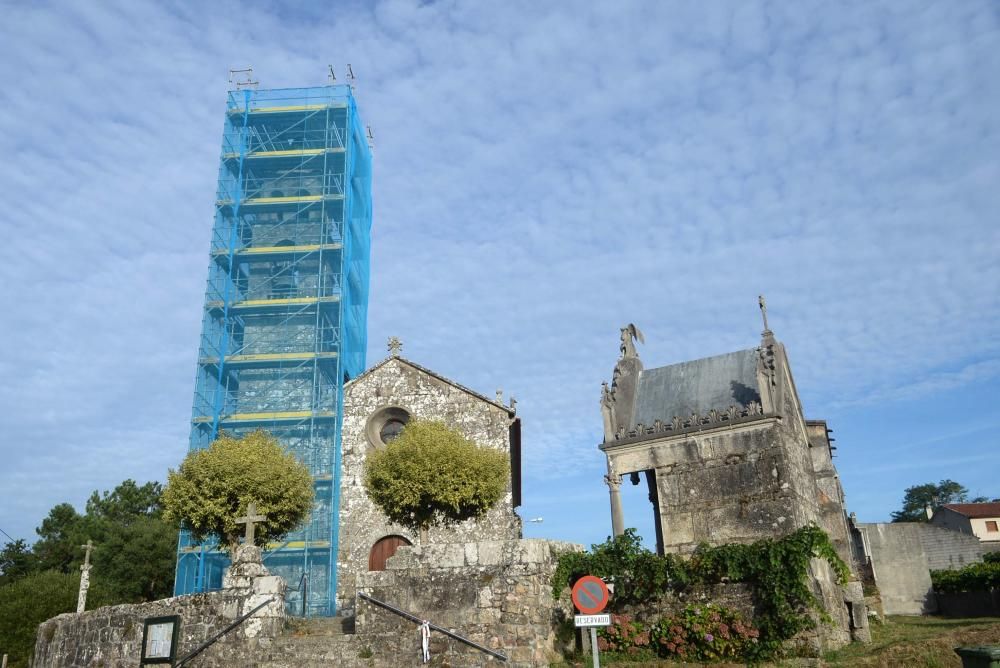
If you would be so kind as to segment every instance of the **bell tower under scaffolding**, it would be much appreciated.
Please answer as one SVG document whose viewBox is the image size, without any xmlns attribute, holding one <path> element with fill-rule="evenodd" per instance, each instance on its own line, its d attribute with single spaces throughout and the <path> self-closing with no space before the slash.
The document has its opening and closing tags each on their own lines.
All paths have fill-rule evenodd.
<svg viewBox="0 0 1000 668">
<path fill-rule="evenodd" d="M 265 565 L 288 582 L 287 608 L 296 614 L 327 615 L 335 614 L 341 448 L 340 441 L 344 382 L 365 371 L 371 220 L 371 155 L 351 85 L 331 85 L 313 88 L 229 91 L 228 97 L 193 407 L 190 449 L 206 448 L 222 430 L 238 436 L 263 427 L 311 469 L 316 492 L 313 510 L 303 526 L 264 552 Z M 210 544 L 198 545 L 183 531 L 178 548 L 175 595 L 218 589 L 229 557 Z"/>
</svg>

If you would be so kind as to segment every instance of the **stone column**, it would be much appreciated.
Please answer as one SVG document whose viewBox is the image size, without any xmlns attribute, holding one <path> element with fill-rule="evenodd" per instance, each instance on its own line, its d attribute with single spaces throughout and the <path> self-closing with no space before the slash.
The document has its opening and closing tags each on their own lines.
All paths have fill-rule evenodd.
<svg viewBox="0 0 1000 668">
<path fill-rule="evenodd" d="M 612 520 L 613 535 L 616 537 L 623 534 L 624 530 L 624 521 L 620 493 L 621 477 L 615 473 L 614 469 L 609 459 L 609 470 L 605 477 L 605 481 L 609 488 Z"/>
</svg>

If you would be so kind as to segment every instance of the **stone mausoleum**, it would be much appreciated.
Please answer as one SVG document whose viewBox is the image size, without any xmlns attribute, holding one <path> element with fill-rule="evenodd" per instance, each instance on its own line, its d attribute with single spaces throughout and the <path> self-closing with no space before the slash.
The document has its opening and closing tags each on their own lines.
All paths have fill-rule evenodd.
<svg viewBox="0 0 1000 668">
<path fill-rule="evenodd" d="M 700 544 L 747 543 L 784 534 L 814 522 L 827 532 L 844 561 L 850 564 L 852 553 L 842 488 L 832 460 L 832 447 L 825 421 L 805 419 L 786 350 L 768 327 L 763 299 L 764 331 L 757 347 L 646 370 L 634 346 L 643 336 L 633 324 L 621 329 L 620 357 L 615 366 L 611 384 L 604 383 L 601 402 L 605 438 L 600 446 L 606 457 L 614 535 L 625 531 L 620 492 L 622 481 L 646 485 L 653 508 L 657 552 L 691 553 Z M 813 573 L 815 587 L 846 641 L 851 636 L 867 636 L 867 623 L 860 581 L 843 588 L 838 586 L 824 561 L 814 560 Z"/>
</svg>

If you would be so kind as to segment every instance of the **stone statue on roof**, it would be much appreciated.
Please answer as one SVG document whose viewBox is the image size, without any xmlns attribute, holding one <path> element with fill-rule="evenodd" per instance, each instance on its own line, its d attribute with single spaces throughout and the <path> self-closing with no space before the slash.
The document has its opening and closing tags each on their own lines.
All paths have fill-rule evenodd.
<svg viewBox="0 0 1000 668">
<path fill-rule="evenodd" d="M 634 342 L 636 340 L 644 344 L 644 338 L 640 330 L 634 324 L 630 323 L 625 327 L 621 328 L 621 342 L 620 347 L 621 355 L 621 359 L 638 358 Z"/>
</svg>

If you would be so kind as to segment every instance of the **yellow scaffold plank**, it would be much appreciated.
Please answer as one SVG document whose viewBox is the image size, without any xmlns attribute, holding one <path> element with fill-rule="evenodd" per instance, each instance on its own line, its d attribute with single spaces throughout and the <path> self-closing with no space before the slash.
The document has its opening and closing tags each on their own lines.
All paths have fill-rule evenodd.
<svg viewBox="0 0 1000 668">
<path fill-rule="evenodd" d="M 276 309 L 283 307 L 298 306 L 309 306 L 319 304 L 335 303 L 339 301 L 339 294 L 326 297 L 312 297 L 269 299 L 246 300 L 233 303 L 230 308 L 235 311 L 245 310 Z M 207 302 L 206 307 L 211 310 L 221 310 L 225 306 L 222 301 Z"/>
<path fill-rule="evenodd" d="M 255 151 L 246 153 L 244 157 L 248 159 L 261 159 L 287 157 L 305 157 L 321 155 L 325 152 L 334 153 L 342 153 L 346 150 L 342 147 L 329 147 L 331 148 L 307 149 L 297 149 L 266 151 Z M 234 160 L 239 158 L 240 154 L 236 152 L 224 153 L 223 158 L 229 160 Z"/>
<path fill-rule="evenodd" d="M 255 114 L 266 114 L 289 113 L 311 111 L 316 111 L 328 108 L 344 108 L 347 104 L 339 103 L 321 103 L 323 104 L 301 105 L 275 106 L 269 107 L 251 107 L 248 113 Z M 237 107 L 227 110 L 231 114 L 238 115 L 243 113 L 244 109 Z"/>
<path fill-rule="evenodd" d="M 321 298 L 313 297 L 270 299 L 247 300 L 235 303 L 232 307 L 236 308 L 255 308 L 263 306 L 273 307 L 284 306 L 309 305 L 317 303 L 324 303 L 335 302 L 339 300 L 339 296 L 330 296 Z"/>
<path fill-rule="evenodd" d="M 273 255 L 302 255 L 319 251 L 330 251 L 342 249 L 343 243 L 314 244 L 308 244 L 292 246 L 266 246 L 242 248 L 233 253 L 238 258 L 242 258 Z M 212 255 L 217 258 L 226 258 L 229 254 L 229 250 L 225 248 L 217 248 L 212 251 Z"/>
<path fill-rule="evenodd" d="M 330 548 L 330 541 L 291 541 L 287 543 L 281 542 L 272 542 L 267 545 L 266 549 L 279 551 L 289 549 L 294 550 L 311 549 Z M 199 553 L 203 550 L 201 546 L 196 545 L 180 548 L 183 553 Z M 209 549 L 205 549 L 205 552 L 211 554 L 228 554 L 228 550 L 215 547 Z"/>
<path fill-rule="evenodd" d="M 331 544 L 327 541 L 290 541 L 286 543 L 275 542 L 268 544 L 268 550 L 296 550 L 309 549 L 328 548 Z"/>
<path fill-rule="evenodd" d="M 287 411 L 244 413 L 236 413 L 220 417 L 220 423 L 229 424 L 244 422 L 296 421 L 312 418 L 335 418 L 335 413 L 331 411 Z M 209 416 L 198 416 L 191 421 L 198 424 L 210 423 L 213 419 Z"/>
<path fill-rule="evenodd" d="M 244 201 L 244 205 L 265 204 L 287 203 L 296 202 L 316 202 L 322 200 L 322 195 L 302 195 L 298 196 L 261 197 L 251 198 Z"/>
<path fill-rule="evenodd" d="M 233 355 L 225 357 L 227 362 L 280 361 L 305 361 L 318 358 L 319 359 L 336 358 L 337 352 L 305 352 L 303 353 L 272 353 Z"/>
<path fill-rule="evenodd" d="M 245 199 L 242 203 L 242 207 L 265 206 L 279 204 L 315 203 L 324 200 L 340 200 L 344 199 L 344 194 L 318 195 L 289 196 L 275 197 L 261 197 Z M 221 207 L 234 206 L 234 200 L 218 200 L 217 205 Z"/>
<path fill-rule="evenodd" d="M 339 353 L 333 352 L 295 352 L 291 353 L 278 353 L 244 354 L 229 355 L 225 357 L 226 364 L 238 365 L 247 364 L 245 365 L 291 362 L 304 362 L 316 359 L 320 360 L 335 359 Z M 214 365 L 218 363 L 219 357 L 206 357 L 201 359 L 201 363 Z"/>
</svg>

